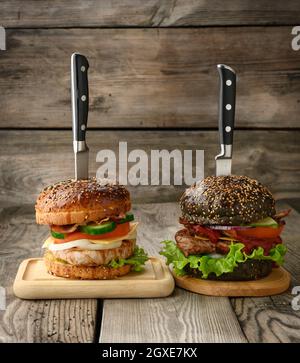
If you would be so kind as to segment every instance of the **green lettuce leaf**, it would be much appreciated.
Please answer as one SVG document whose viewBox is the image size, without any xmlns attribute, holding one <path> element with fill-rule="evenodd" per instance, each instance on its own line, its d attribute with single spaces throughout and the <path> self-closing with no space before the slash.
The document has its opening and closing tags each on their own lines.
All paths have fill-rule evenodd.
<svg viewBox="0 0 300 363">
<path fill-rule="evenodd" d="M 139 272 L 143 270 L 143 266 L 148 259 L 149 259 L 147 253 L 143 250 L 144 249 L 139 247 L 135 247 L 133 256 L 129 258 L 125 259 L 120 259 L 114 260 L 109 263 L 109 266 L 115 268 L 121 267 L 127 264 L 132 265 L 132 270 L 136 272 Z"/>
<path fill-rule="evenodd" d="M 231 243 L 229 253 L 223 257 L 214 258 L 209 255 L 191 255 L 186 257 L 176 245 L 173 241 L 167 240 L 162 242 L 165 248 L 159 253 L 167 258 L 166 264 L 173 264 L 174 271 L 178 276 L 182 276 L 186 274 L 186 270 L 185 267 L 189 266 L 190 268 L 197 269 L 202 273 L 202 278 L 207 278 L 210 273 L 215 273 L 217 277 L 224 273 L 232 272 L 237 265 L 249 259 L 270 260 L 274 262 L 278 265 L 282 265 L 284 262 L 284 256 L 286 252 L 286 246 L 279 244 L 272 248 L 267 256 L 264 255 L 264 249 L 260 247 L 256 249 L 249 255 L 242 251 L 245 246 L 241 243 Z"/>
</svg>

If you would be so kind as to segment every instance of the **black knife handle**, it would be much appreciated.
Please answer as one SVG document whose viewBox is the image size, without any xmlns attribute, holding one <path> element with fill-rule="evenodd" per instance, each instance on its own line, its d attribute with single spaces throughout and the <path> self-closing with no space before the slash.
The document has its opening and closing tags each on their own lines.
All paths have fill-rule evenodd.
<svg viewBox="0 0 300 363">
<path fill-rule="evenodd" d="M 89 64 L 86 57 L 78 53 L 74 53 L 71 58 L 72 84 L 72 102 L 73 124 L 73 141 L 85 141 L 85 137 L 87 126 L 89 103 L 88 73 Z"/>
<path fill-rule="evenodd" d="M 220 89 L 219 112 L 219 125 L 220 143 L 227 145 L 232 145 L 233 141 L 233 137 L 235 114 L 236 85 L 236 75 L 234 70 L 228 66 L 223 64 L 218 64 L 218 69 L 220 77 Z"/>
</svg>

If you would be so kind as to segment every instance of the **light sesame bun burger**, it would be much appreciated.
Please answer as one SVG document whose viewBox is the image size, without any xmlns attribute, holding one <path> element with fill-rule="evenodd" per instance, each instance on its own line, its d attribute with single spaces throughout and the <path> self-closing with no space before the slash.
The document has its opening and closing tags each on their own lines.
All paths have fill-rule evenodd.
<svg viewBox="0 0 300 363">
<path fill-rule="evenodd" d="M 163 241 L 165 246 L 161 254 L 167 257 L 167 263 L 173 263 L 175 274 L 182 275 L 191 275 L 205 279 L 222 280 L 254 280 L 267 276 L 273 268 L 282 264 L 286 249 L 282 242 L 280 235 L 284 227 L 283 218 L 288 215 L 289 211 L 284 211 L 276 214 L 275 201 L 271 193 L 267 188 L 257 181 L 248 177 L 231 175 L 232 176 L 210 176 L 188 188 L 181 197 L 180 203 L 182 215 L 179 221 L 184 227 L 175 234 L 176 244 L 172 241 Z"/>
<path fill-rule="evenodd" d="M 112 279 L 127 274 L 132 270 L 141 271 L 143 265 L 148 258 L 143 249 L 136 246 L 136 234 L 137 224 L 132 213 L 130 213 L 131 206 L 130 195 L 126 187 L 107 180 L 88 179 L 90 180 L 68 180 L 46 187 L 40 194 L 37 199 L 35 208 L 36 212 L 36 220 L 38 224 L 45 224 L 49 226 L 50 234 L 43 246 L 46 250 L 44 258 L 48 272 L 57 276 L 75 279 Z"/>
</svg>

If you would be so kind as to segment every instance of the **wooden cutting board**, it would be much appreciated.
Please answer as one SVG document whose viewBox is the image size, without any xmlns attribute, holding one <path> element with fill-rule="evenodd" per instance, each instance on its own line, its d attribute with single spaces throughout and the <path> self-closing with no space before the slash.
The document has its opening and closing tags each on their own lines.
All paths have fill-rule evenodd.
<svg viewBox="0 0 300 363">
<path fill-rule="evenodd" d="M 74 298 L 137 298 L 164 297 L 171 294 L 175 285 L 172 275 L 163 261 L 157 258 L 151 257 L 146 263 L 144 271 L 139 273 L 132 272 L 125 276 L 112 280 L 75 280 L 58 277 L 48 274 L 42 258 L 33 258 L 25 260 L 20 264 L 14 283 L 13 288 L 15 295 L 20 298 L 27 299 L 51 299 Z"/>
<path fill-rule="evenodd" d="M 282 293 L 289 288 L 291 278 L 289 274 L 283 267 L 273 269 L 270 275 L 264 278 L 258 280 L 252 281 L 216 281 L 208 280 L 187 276 L 180 277 L 175 275 L 174 271 L 172 270 L 173 275 L 177 286 L 189 291 L 204 295 L 217 296 L 268 296 Z"/>
</svg>

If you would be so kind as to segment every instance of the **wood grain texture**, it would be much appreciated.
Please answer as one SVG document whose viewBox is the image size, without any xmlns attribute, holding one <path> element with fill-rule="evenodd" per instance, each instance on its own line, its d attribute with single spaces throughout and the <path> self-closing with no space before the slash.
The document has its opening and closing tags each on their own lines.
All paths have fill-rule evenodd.
<svg viewBox="0 0 300 363">
<path fill-rule="evenodd" d="M 177 286 L 189 291 L 204 295 L 212 296 L 239 297 L 249 297 L 268 296 L 277 295 L 287 291 L 291 282 L 291 278 L 289 272 L 282 268 L 272 269 L 272 273 L 263 279 L 251 281 L 215 281 L 200 279 L 197 277 L 177 276 L 173 270 L 172 272 Z"/>
<path fill-rule="evenodd" d="M 244 332 L 250 342 L 300 342 L 300 311 L 293 311 L 291 304 L 292 300 L 295 296 L 291 294 L 292 287 L 300 285 L 300 272 L 299 233 L 300 214 L 293 210 L 288 218 L 286 226 L 282 236 L 284 242 L 288 248 L 288 252 L 286 256 L 286 262 L 284 266 L 291 274 L 292 278 L 291 287 L 288 292 L 277 296 L 257 298 L 243 298 L 231 299 L 232 305 Z M 278 203 L 277 209 L 289 208 L 287 204 Z"/>
<path fill-rule="evenodd" d="M 269 298 L 243 299 L 232 299 L 233 312 L 227 298 L 211 298 L 176 290 L 174 295 L 166 299 L 132 300 L 107 300 L 104 305 L 101 341 L 146 341 L 151 342 L 164 341 L 168 342 L 217 341 L 290 341 L 299 342 L 299 312 L 294 312 L 290 307 L 292 295 L 286 294 Z M 29 256 L 40 254 L 41 241 L 45 238 L 47 231 L 35 225 L 32 206 L 1 208 L 0 273 L 1 285 L 7 287 L 8 299 L 8 307 L 5 313 L 1 315 L 0 342 L 27 341 L 48 342 L 65 341 L 69 342 L 84 341 L 92 341 L 94 336 L 96 300 L 24 301 L 13 298 L 11 288 L 15 272 L 19 261 Z M 149 204 L 143 205 L 136 205 L 133 209 L 136 217 L 141 223 L 138 233 L 139 244 L 147 248 L 149 254 L 158 255 L 160 240 L 172 237 L 178 228 L 179 207 L 177 202 L 158 205 Z M 298 234 L 299 216 L 293 211 L 289 218 L 284 237 L 289 248 L 286 267 L 291 272 L 294 279 L 292 285 L 299 284 L 299 261 L 300 257 L 295 238 Z M 113 320 L 117 318 L 119 329 L 111 329 Z M 242 331 L 236 319 L 235 312 L 241 325 Z"/>
<path fill-rule="evenodd" d="M 235 315 L 227 298 L 219 298 L 203 296 L 176 289 L 172 296 L 162 299 L 152 299 L 108 300 L 104 300 L 100 342 L 190 342 L 246 342 Z M 151 204 L 134 206 L 135 217 L 141 222 L 138 230 L 137 243 L 142 246 L 152 255 L 157 255 L 161 247 L 160 241 L 173 237 L 178 227 L 177 222 L 179 214 L 179 207 L 177 203 L 168 203 L 164 204 Z M 119 329 L 110 328 L 117 325 Z"/>
<path fill-rule="evenodd" d="M 234 298 L 230 299 L 233 308 L 241 326 L 244 336 L 241 333 L 231 311 L 228 307 L 226 298 L 214 298 L 193 294 L 177 289 L 172 297 L 162 300 L 150 300 L 140 301 L 136 300 L 124 301 L 113 300 L 105 301 L 104 305 L 102 327 L 100 341 L 107 342 L 111 339 L 118 341 L 145 341 L 152 342 L 163 341 L 167 342 L 174 341 L 182 342 L 201 341 L 233 341 L 246 340 L 252 342 L 299 342 L 300 312 L 292 310 L 291 301 L 294 296 L 288 293 L 270 297 L 244 298 Z M 178 204 L 174 203 L 169 204 L 136 206 L 135 214 L 141 222 L 138 234 L 138 241 L 152 254 L 156 254 L 159 249 L 159 241 L 166 239 L 172 239 L 179 226 L 176 222 L 180 213 Z M 300 285 L 299 247 L 297 251 L 300 216 L 293 210 L 287 222 L 283 238 L 288 247 L 288 252 L 285 266 L 292 275 L 293 280 L 291 286 Z M 119 332 L 111 331 L 110 327 L 113 320 L 121 322 Z M 280 209 L 290 207 L 279 202 L 276 208 Z M 228 324 L 235 329 L 228 332 Z M 123 339 L 126 333 L 126 340 Z"/>
<path fill-rule="evenodd" d="M 97 308 L 97 300 L 93 299 L 71 300 L 52 300 L 30 301 L 21 300 L 14 297 L 12 287 L 19 263 L 26 258 L 41 255 L 41 246 L 48 232 L 47 229 L 35 224 L 34 215 L 34 206 L 30 206 L 3 208 L 0 212 L 0 285 L 6 289 L 7 307 L 6 311 L 0 311 L 0 342 L 92 342 L 94 338 L 95 324 Z"/>
<path fill-rule="evenodd" d="M 219 82 L 216 63 L 227 63 L 236 69 L 238 75 L 236 121 L 236 128 L 288 128 L 299 127 L 300 101 L 299 103 L 300 83 L 299 54 L 291 48 L 291 26 L 277 27 L 253 27 L 173 29 L 35 29 L 7 31 L 7 51 L 1 53 L 0 64 L 0 89 L 4 90 L 0 99 L 1 116 L 0 128 L 54 128 L 71 128 L 70 95 L 70 55 L 77 50 L 88 57 L 90 64 L 89 74 L 90 100 L 89 128 L 171 127 L 217 128 Z"/>
<path fill-rule="evenodd" d="M 114 298 L 149 298 L 164 297 L 169 295 L 173 292 L 174 286 L 174 280 L 169 270 L 162 260 L 157 258 L 151 257 L 145 266 L 143 273 L 129 273 L 126 269 L 126 274 L 119 279 L 81 280 L 65 279 L 62 285 L 61 278 L 51 275 L 47 271 L 43 258 L 30 258 L 23 261 L 20 266 L 13 286 L 13 290 L 16 296 L 23 299 L 73 299 L 95 298 L 99 299 Z"/>
<path fill-rule="evenodd" d="M 171 343 L 175 342 L 179 343 L 210 342 L 246 342 L 245 338 L 230 305 L 228 298 L 223 298 L 203 296 L 187 292 L 180 289 L 176 289 L 172 296 L 161 299 L 155 299 L 105 300 L 104 302 L 100 342 L 116 342 L 136 343 L 140 342 L 149 343 Z M 118 326 L 118 329 L 112 329 L 113 326 Z"/>
<path fill-rule="evenodd" d="M 1 2 L 1 22 L 6 27 L 101 27 L 136 26 L 140 27 L 167 26 L 240 25 L 294 24 L 299 22 L 300 12 L 297 0 L 290 0 L 285 2 L 262 0 L 232 0 L 228 1 L 214 0 L 207 1 L 201 0 L 120 0 L 91 0 L 51 1 L 47 0 L 39 1 L 38 7 L 35 0 L 27 0 L 25 6 L 23 0 L 7 0 Z"/>
<path fill-rule="evenodd" d="M 26 131 L 0 131 L 0 201 L 3 206 L 26 204 L 33 203 L 43 187 L 63 179 L 73 178 L 74 172 L 74 166 L 71 131 Z M 244 174 L 258 179 L 263 183 L 268 185 L 277 198 L 290 197 L 299 197 L 300 171 L 298 162 L 300 149 L 299 139 L 300 131 L 236 131 L 234 143 L 233 172 L 237 174 Z M 102 149 L 110 149 L 116 152 L 118 159 L 118 141 L 128 141 L 128 152 L 134 149 L 142 149 L 150 156 L 150 149 L 157 150 L 165 149 L 171 151 L 175 149 L 205 150 L 205 175 L 215 174 L 215 164 L 214 157 L 219 151 L 218 134 L 214 131 L 94 131 L 89 131 L 87 135 L 87 141 L 90 148 L 90 175 L 94 176 L 100 164 L 96 162 L 96 154 Z M 158 202 L 177 201 L 186 187 L 185 185 L 155 186 L 138 186 L 129 188 L 134 202 Z M 130 169 L 132 163 L 127 167 Z"/>
</svg>

